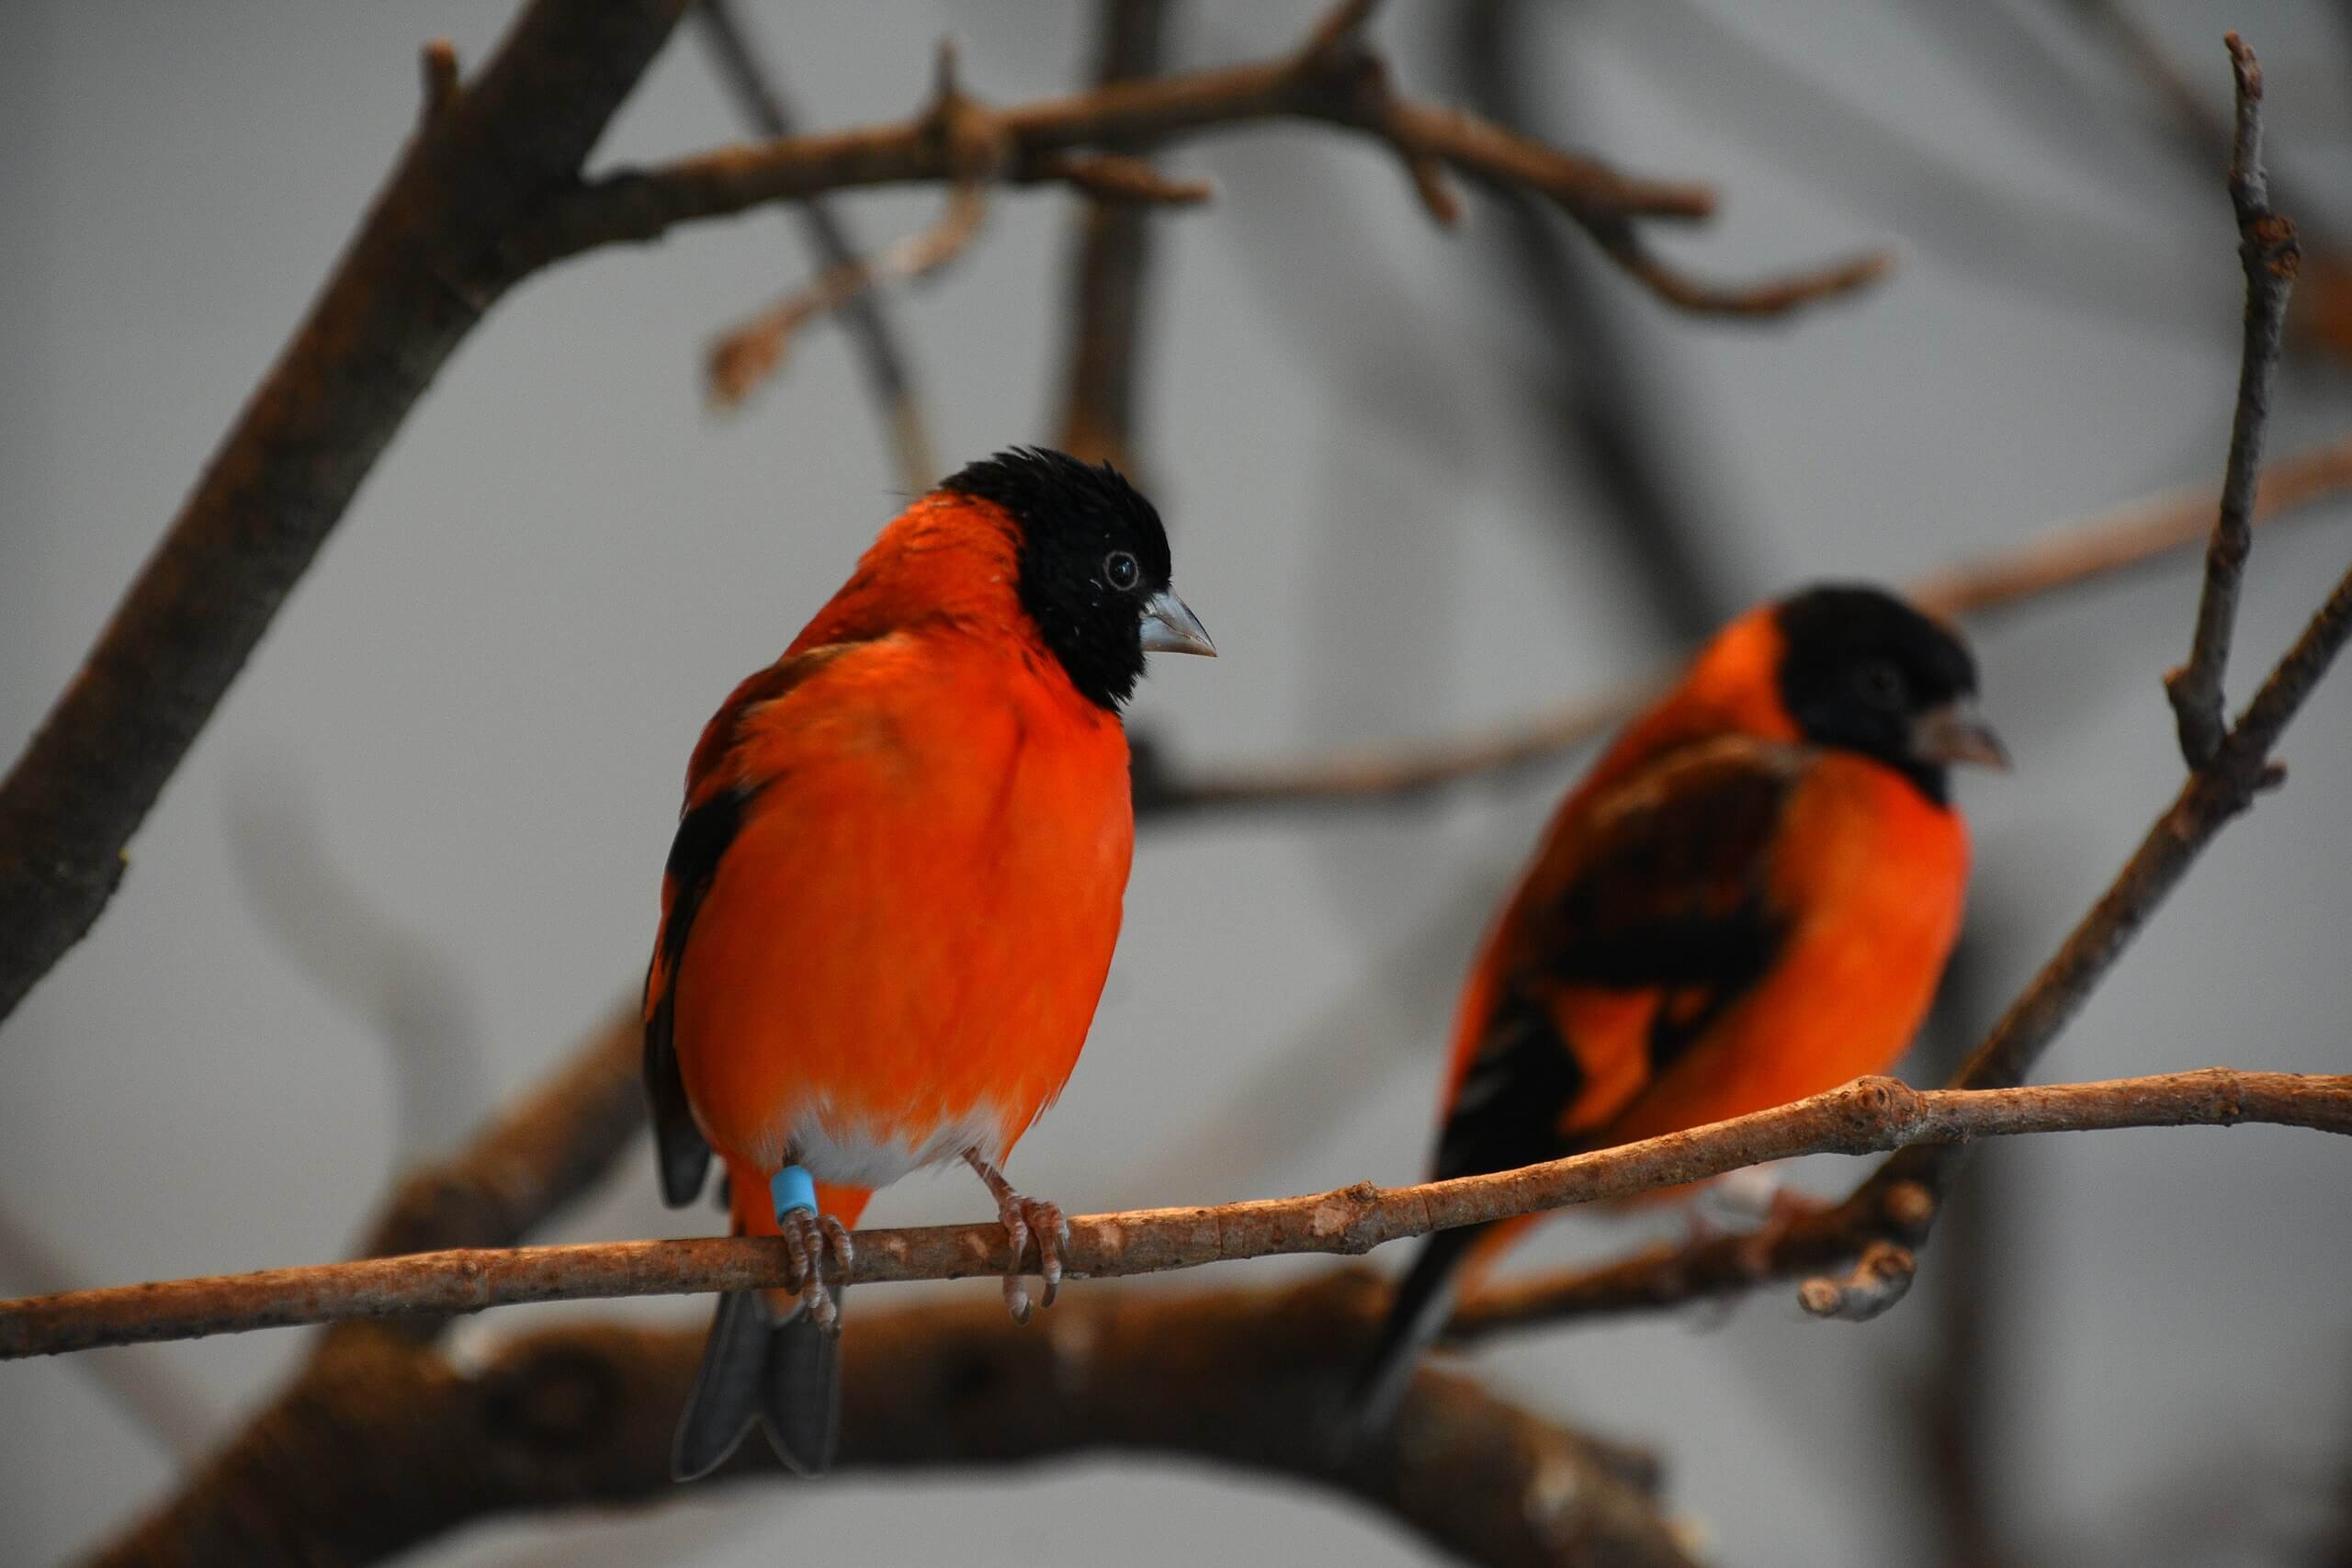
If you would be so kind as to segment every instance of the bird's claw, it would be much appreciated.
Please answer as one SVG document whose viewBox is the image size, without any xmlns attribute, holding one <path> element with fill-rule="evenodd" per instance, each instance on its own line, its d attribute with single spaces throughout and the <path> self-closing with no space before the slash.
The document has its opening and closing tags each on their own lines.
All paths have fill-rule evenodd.
<svg viewBox="0 0 2352 1568">
<path fill-rule="evenodd" d="M 797 1292 L 812 1325 L 828 1333 L 838 1331 L 839 1306 L 824 1278 L 824 1257 L 830 1249 L 837 1270 L 846 1273 L 855 1253 L 847 1227 L 831 1214 L 820 1216 L 797 1207 L 777 1217 L 791 1269 L 790 1288 Z"/>
<path fill-rule="evenodd" d="M 1003 1279 L 1003 1293 L 1007 1309 L 1016 1323 L 1025 1325 L 1032 1317 L 1033 1303 L 1018 1268 L 1032 1240 L 1036 1244 L 1040 1261 L 1038 1274 L 1044 1289 L 1039 1305 L 1050 1308 L 1057 1299 L 1065 1270 L 1063 1257 L 1071 1235 L 1066 1215 L 1057 1203 L 1026 1197 L 1014 1190 L 1005 1178 L 973 1151 L 967 1151 L 966 1159 L 987 1184 L 997 1201 L 1015 1270 Z"/>
</svg>

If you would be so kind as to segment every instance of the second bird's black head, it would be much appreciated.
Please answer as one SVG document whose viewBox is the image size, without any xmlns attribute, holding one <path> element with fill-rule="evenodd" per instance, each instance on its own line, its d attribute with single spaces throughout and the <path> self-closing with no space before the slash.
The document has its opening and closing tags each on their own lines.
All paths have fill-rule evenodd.
<svg viewBox="0 0 2352 1568">
<path fill-rule="evenodd" d="M 1996 736 L 1976 713 L 1977 672 L 1971 652 L 1954 633 L 1891 593 L 1867 585 L 1828 584 L 1815 587 L 1781 601 L 1772 615 L 1783 644 L 1778 672 L 1780 695 L 1801 735 L 1815 743 L 1859 751 L 1898 770 L 1939 805 L 1948 799 L 1948 766 L 1963 761 L 2007 768 L 2007 756 Z"/>
<path fill-rule="evenodd" d="M 1018 527 L 1017 565 L 1019 599 L 1076 689 L 1095 704 L 1114 710 L 1131 695 L 1148 652 L 1216 653 L 1202 624 L 1171 591 L 1172 563 L 1165 530 L 1153 505 L 1108 463 L 1091 465 L 1050 448 L 1015 447 L 969 465 L 942 482 L 942 490 L 993 502 L 1009 513 Z"/>
</svg>

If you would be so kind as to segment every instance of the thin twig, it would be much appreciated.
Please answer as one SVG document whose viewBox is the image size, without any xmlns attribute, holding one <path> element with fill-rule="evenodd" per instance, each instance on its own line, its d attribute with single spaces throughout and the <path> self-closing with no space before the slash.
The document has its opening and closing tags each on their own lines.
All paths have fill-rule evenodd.
<svg viewBox="0 0 2352 1568">
<path fill-rule="evenodd" d="M 913 375 L 884 300 L 862 289 L 842 299 L 836 309 L 876 405 L 881 408 L 901 483 L 910 494 L 925 491 L 940 474 Z M 775 71 L 766 62 L 731 0 L 700 0 L 695 13 L 716 70 L 731 93 L 742 116 L 762 136 L 774 141 L 792 134 L 796 127 Z M 827 199 L 815 197 L 796 205 L 808 247 L 827 275 L 855 265 L 859 252 L 846 223 Z"/>
<path fill-rule="evenodd" d="M 811 320 L 838 310 L 889 283 L 911 283 L 929 278 L 962 254 L 979 231 L 987 211 L 983 186 L 969 182 L 953 188 L 942 216 L 924 231 L 906 237 L 869 260 L 854 259 L 829 269 L 811 284 L 789 294 L 752 320 L 726 332 L 714 342 L 706 357 L 706 385 L 711 404 L 724 409 L 738 406 L 782 367 L 792 333 Z"/>
<path fill-rule="evenodd" d="M 1594 236 L 1649 288 L 1688 310 L 1743 313 L 1788 310 L 1849 293 L 1872 281 L 1885 263 L 1881 254 L 1756 285 L 1724 288 L 1686 278 L 1652 256 L 1633 257 L 1626 225 L 1634 219 L 1696 220 L 1713 211 L 1712 193 L 1694 185 L 1635 178 L 1461 112 L 1408 100 L 1392 90 L 1386 68 L 1352 27 L 1320 29 L 1308 45 L 1279 60 L 1118 84 L 1034 105 L 995 110 L 974 103 L 961 135 L 940 138 L 923 115 L 900 123 L 728 149 L 650 168 L 616 172 L 560 194 L 517 223 L 504 253 L 518 275 L 602 245 L 654 239 L 675 226 L 833 189 L 983 177 L 1018 185 L 1069 178 L 1068 153 L 1079 149 L 1159 147 L 1214 130 L 1281 119 L 1303 119 L 1348 130 L 1384 144 L 1415 173 L 1416 186 L 1442 216 L 1448 205 L 1432 199 L 1428 170 L 1440 164 L 1475 183 L 1521 186 L 1545 198 Z"/>
<path fill-rule="evenodd" d="M 1363 1184 L 1311 1196 L 1072 1218 L 1063 1259 L 1074 1276 L 1120 1278 L 1260 1257 L 1307 1253 L 1358 1255 L 1385 1242 L 1444 1228 L 1637 1195 L 1777 1159 L 1818 1153 L 1868 1154 L 1916 1145 L 2060 1131 L 2259 1122 L 2352 1133 L 2352 1077 L 2209 1070 L 2142 1078 L 1984 1090 L 1914 1090 L 1890 1078 L 1863 1078 L 1827 1093 L 1724 1122 L 1516 1170 L 1391 1190 Z M 94 1291 L 0 1303 L 0 1359 L 305 1324 L 464 1312 L 521 1303 L 784 1287 L 792 1269 L 775 1238 L 713 1237 L 503 1249 L 469 1248 Z M 1031 1264 L 1034 1250 L 1012 1256 L 1001 1225 L 989 1224 L 862 1232 L 844 1284 L 997 1276 Z"/>
<path fill-rule="evenodd" d="M 2246 284 L 2241 370 L 2219 513 L 2211 540 L 2189 662 L 2166 675 L 2165 685 L 2177 716 L 2181 750 L 2191 769 L 2210 764 L 2220 749 L 2226 724 L 2223 682 L 2245 564 L 2251 548 L 2250 510 L 2269 412 L 2269 395 L 2279 360 L 2287 307 L 2300 254 L 2291 221 L 2271 209 L 2261 157 L 2261 69 L 2251 50 L 2233 32 L 2226 37 L 2236 88 L 2236 122 L 2227 184 L 2240 234 L 2240 255 Z"/>
<path fill-rule="evenodd" d="M 1138 816 L 1159 818 L 1243 809 L 1391 804 L 1422 797 L 1443 787 L 1535 764 L 1596 739 L 1656 694 L 1664 676 L 1579 701 L 1483 733 L 1431 742 L 1356 748 L 1292 762 L 1183 770 L 1155 758 L 1140 760 L 1135 801 Z M 1917 580 L 1905 591 L 1914 601 L 1935 615 L 1958 617 L 2005 609 L 2144 566 L 2208 536 L 2216 492 L 2205 487 L 2170 491 L 2056 530 L 2026 546 Z M 2249 517 L 2256 527 L 2352 491 L 2352 436 L 2273 462 L 2261 479 Z"/>
</svg>

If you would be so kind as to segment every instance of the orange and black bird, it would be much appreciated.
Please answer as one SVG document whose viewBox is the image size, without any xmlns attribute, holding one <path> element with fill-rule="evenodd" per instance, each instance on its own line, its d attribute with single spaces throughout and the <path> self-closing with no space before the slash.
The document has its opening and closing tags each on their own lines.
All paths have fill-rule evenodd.
<svg viewBox="0 0 2352 1568">
<path fill-rule="evenodd" d="M 848 1265 L 853 1225 L 874 1190 L 923 1167 L 962 1160 L 989 1187 L 1017 1257 L 1034 1237 L 1050 1304 L 1068 1229 L 1058 1208 L 1018 1195 L 1000 1171 L 1006 1155 L 1066 1083 L 1087 1034 L 1114 952 L 1132 852 L 1129 750 L 1119 716 L 1152 651 L 1214 654 L 1206 631 L 1172 590 L 1170 548 L 1156 509 L 1114 470 L 1043 449 L 1012 449 L 965 468 L 888 524 L 848 580 L 773 665 L 741 682 L 701 733 L 663 880 L 662 918 L 645 991 L 644 1065 L 664 1199 L 676 1207 L 699 1195 L 714 1150 L 725 1167 L 735 1234 L 784 1237 L 800 1289 L 723 1295 L 672 1456 L 681 1480 L 707 1473 L 759 1424 L 787 1467 L 817 1474 L 831 1462 L 838 1417 L 837 1301 L 820 1277 L 825 1253 Z M 1008 1278 L 1007 1304 L 1025 1319 L 1027 1292 Z"/>
<path fill-rule="evenodd" d="M 1510 1169 L 1770 1108 L 1889 1067 L 1907 1046 L 1926 1014 L 1960 925 L 1969 863 L 1966 827 L 1949 798 L 1948 768 L 1958 762 L 2007 766 L 1998 739 L 1975 713 L 1975 663 L 1954 632 L 1873 586 L 1823 585 L 1764 606 L 1731 624 L 1701 652 L 1674 688 L 1626 728 L 1553 818 L 1534 859 L 1483 942 L 1460 998 L 1433 1179 Z M 1443 1326 L 1466 1268 L 1489 1262 L 1530 1221 L 1511 1220 L 1433 1233 L 1407 1275 L 1351 1398 L 1354 1432 L 1376 1431 L 1395 1413 L 1421 1352 Z"/>
</svg>

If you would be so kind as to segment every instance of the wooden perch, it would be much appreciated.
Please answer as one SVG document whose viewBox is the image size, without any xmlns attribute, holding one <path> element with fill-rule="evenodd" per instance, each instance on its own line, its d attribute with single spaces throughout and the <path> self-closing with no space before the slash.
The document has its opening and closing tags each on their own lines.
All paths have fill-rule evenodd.
<svg viewBox="0 0 2352 1568">
<path fill-rule="evenodd" d="M 1306 1253 L 1357 1255 L 1395 1238 L 1564 1207 L 1631 1197 L 1774 1160 L 1820 1153 L 1860 1154 L 2030 1133 L 2256 1122 L 2352 1133 L 2352 1078 L 2215 1070 L 2143 1078 L 1983 1090 L 1914 1090 L 1891 1078 L 1867 1077 L 1822 1095 L 1719 1123 L 1516 1170 L 1384 1190 L 1368 1183 L 1306 1197 L 1074 1217 L 1062 1258 L 1072 1276 L 1100 1279 L 1154 1273 L 1267 1256 Z M 472 1311 L 523 1303 L 799 1286 L 775 1238 L 709 1237 L 508 1249 L 464 1248 L 0 1302 L 0 1359 L 296 1325 Z M 861 1232 L 844 1284 L 956 1279 L 1035 1269 L 1035 1248 L 1012 1258 L 1001 1224 L 985 1224 Z"/>
</svg>

